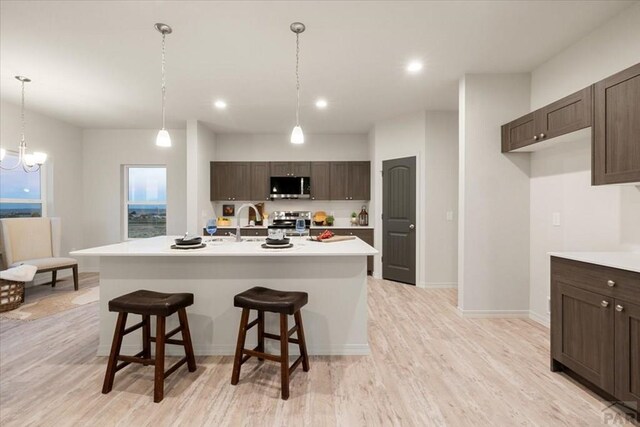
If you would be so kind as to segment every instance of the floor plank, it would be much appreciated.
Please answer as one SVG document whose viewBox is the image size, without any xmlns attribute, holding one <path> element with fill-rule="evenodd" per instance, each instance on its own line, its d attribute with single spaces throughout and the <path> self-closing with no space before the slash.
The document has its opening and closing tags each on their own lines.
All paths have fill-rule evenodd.
<svg viewBox="0 0 640 427">
<path fill-rule="evenodd" d="M 22 322 L 0 318 L 0 426 L 117 426 L 306 425 L 331 426 L 398 425 L 415 426 L 442 425 L 456 426 L 523 425 L 607 425 L 604 410 L 608 404 L 564 375 L 548 372 L 549 334 L 547 329 L 529 320 L 515 319 L 463 319 L 457 312 L 455 291 L 450 289 L 427 290 L 380 280 L 369 279 L 369 332 L 372 355 L 364 357 L 311 357 L 311 372 L 296 370 L 292 377 L 290 399 L 285 402 L 279 399 L 279 366 L 250 360 L 243 367 L 240 385 L 230 386 L 232 357 L 197 357 L 198 369 L 194 374 L 182 368 L 166 380 L 164 400 L 158 404 L 152 402 L 153 369 L 140 366 L 129 367 L 117 374 L 113 391 L 106 396 L 100 393 L 107 358 L 94 356 L 98 341 L 98 303 L 92 303 L 38 320 Z M 62 280 L 55 289 L 45 286 L 28 290 L 27 298 L 37 299 L 55 293 L 72 291 L 70 280 Z M 96 286 L 99 280 L 96 274 L 82 274 L 81 287 Z"/>
</svg>

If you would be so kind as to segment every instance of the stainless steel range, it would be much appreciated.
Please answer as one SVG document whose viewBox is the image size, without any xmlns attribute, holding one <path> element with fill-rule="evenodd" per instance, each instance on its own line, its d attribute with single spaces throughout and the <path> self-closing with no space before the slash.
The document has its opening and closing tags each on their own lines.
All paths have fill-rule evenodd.
<svg viewBox="0 0 640 427">
<path fill-rule="evenodd" d="M 268 228 L 284 229 L 287 236 L 294 236 L 298 234 L 296 231 L 296 219 L 305 219 L 305 224 L 306 232 L 309 232 L 311 221 L 311 211 L 274 211 L 272 214 L 271 224 Z"/>
</svg>

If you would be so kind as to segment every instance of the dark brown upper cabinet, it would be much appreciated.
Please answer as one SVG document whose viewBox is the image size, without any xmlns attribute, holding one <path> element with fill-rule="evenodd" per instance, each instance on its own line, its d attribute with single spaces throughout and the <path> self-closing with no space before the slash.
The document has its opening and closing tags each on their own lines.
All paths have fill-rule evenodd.
<svg viewBox="0 0 640 427">
<path fill-rule="evenodd" d="M 243 200 L 241 201 L 251 200 L 251 162 L 210 162 L 210 199 L 213 201 L 228 201 Z"/>
<path fill-rule="evenodd" d="M 591 126 L 592 120 L 592 106 L 593 90 L 591 86 L 584 89 L 502 126 L 502 152 L 508 152 L 541 142 L 582 129 Z"/>
<path fill-rule="evenodd" d="M 330 194 L 332 200 L 370 200 L 370 162 L 366 161 L 361 162 L 331 162 L 330 181 Z"/>
<path fill-rule="evenodd" d="M 310 176 L 311 180 L 311 200 L 331 200 L 331 184 L 330 180 L 331 164 L 330 162 L 311 162 L 311 172 Z"/>
<path fill-rule="evenodd" d="M 640 182 L 640 63 L 595 84 L 594 99 L 593 154 L 592 177 L 592 184 L 596 185 L 635 182 Z"/>
<path fill-rule="evenodd" d="M 270 200 L 270 166 L 269 162 L 251 162 L 251 183 L 250 190 L 251 200 L 255 201 L 260 200 Z"/>
<path fill-rule="evenodd" d="M 271 162 L 271 176 L 276 177 L 284 177 L 288 176 L 301 177 L 309 177 L 311 174 L 311 162 Z"/>
</svg>

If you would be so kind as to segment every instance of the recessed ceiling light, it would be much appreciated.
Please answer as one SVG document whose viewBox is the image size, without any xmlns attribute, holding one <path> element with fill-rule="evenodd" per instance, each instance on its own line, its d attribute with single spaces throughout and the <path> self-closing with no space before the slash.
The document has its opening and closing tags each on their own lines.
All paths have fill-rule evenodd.
<svg viewBox="0 0 640 427">
<path fill-rule="evenodd" d="M 322 109 L 326 108 L 328 106 L 328 102 L 324 99 L 318 99 L 315 104 L 317 108 Z"/>
<path fill-rule="evenodd" d="M 423 69 L 423 65 L 422 62 L 418 61 L 411 61 L 407 66 L 406 68 L 407 72 L 412 73 L 410 74 L 415 74 L 419 72 Z"/>
<path fill-rule="evenodd" d="M 216 100 L 214 104 L 215 107 L 219 109 L 226 109 L 227 107 L 227 103 L 223 100 Z"/>
</svg>

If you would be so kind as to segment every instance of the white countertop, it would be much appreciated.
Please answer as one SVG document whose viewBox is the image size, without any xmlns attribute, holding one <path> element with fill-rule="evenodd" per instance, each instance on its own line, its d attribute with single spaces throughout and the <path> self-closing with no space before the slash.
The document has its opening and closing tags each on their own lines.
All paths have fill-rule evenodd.
<svg viewBox="0 0 640 427">
<path fill-rule="evenodd" d="M 80 250 L 71 252 L 71 256 L 218 256 L 222 257 L 227 256 L 364 256 L 378 254 L 377 250 L 358 238 L 352 240 L 328 243 L 315 242 L 295 237 L 290 241 L 295 245 L 289 249 L 265 249 L 261 247 L 264 239 L 251 238 L 239 243 L 232 238 L 215 238 L 220 241 L 208 243 L 206 248 L 185 250 L 170 248 L 176 238 L 182 236 L 161 236 L 152 238 L 136 240 L 115 244 Z M 206 237 L 205 242 L 210 239 Z"/>
<path fill-rule="evenodd" d="M 549 255 L 562 258 L 615 268 L 636 272 L 640 273 L 640 252 L 550 252 Z"/>
</svg>

